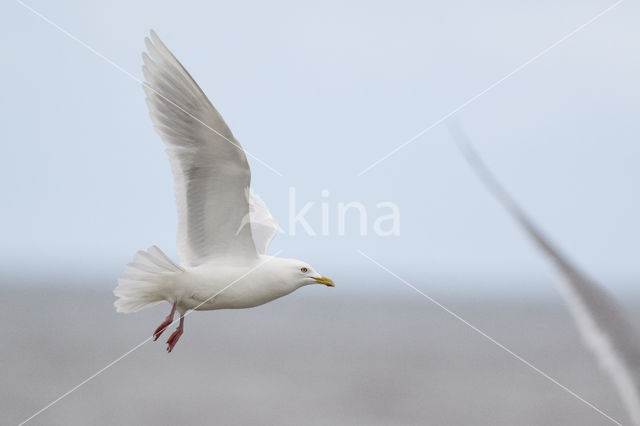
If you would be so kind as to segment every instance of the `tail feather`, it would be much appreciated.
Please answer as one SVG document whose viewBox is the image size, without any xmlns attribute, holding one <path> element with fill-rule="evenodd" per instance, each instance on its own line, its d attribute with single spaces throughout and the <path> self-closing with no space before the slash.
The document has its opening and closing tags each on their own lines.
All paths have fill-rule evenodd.
<svg viewBox="0 0 640 426">
<path fill-rule="evenodd" d="M 165 253 L 160 250 L 157 246 L 153 245 L 153 246 L 149 247 L 147 251 L 148 251 L 150 255 L 154 257 L 155 260 L 159 260 L 163 261 L 163 266 L 181 271 L 184 270 L 174 263 Z"/>
<path fill-rule="evenodd" d="M 177 265 L 156 246 L 151 246 L 145 251 L 138 251 L 134 257 L 133 261 L 126 266 L 123 274 L 118 280 L 118 285 L 113 293 L 119 298 L 114 304 L 118 312 L 135 312 L 143 308 L 164 301 L 166 296 L 167 275 L 183 272 L 182 268 Z"/>
</svg>

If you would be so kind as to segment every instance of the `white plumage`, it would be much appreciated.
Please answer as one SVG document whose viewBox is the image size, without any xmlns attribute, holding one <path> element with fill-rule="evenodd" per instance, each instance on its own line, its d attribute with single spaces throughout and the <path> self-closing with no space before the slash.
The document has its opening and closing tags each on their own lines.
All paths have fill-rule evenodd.
<svg viewBox="0 0 640 426">
<path fill-rule="evenodd" d="M 150 57 L 143 52 L 143 72 L 148 85 L 144 86 L 147 96 L 147 104 L 154 127 L 164 142 L 174 176 L 175 194 L 179 220 L 177 248 L 181 262 L 187 265 L 196 265 L 213 256 L 235 255 L 250 259 L 255 257 L 256 253 L 249 226 L 241 226 L 243 218 L 249 214 L 249 199 L 246 190 L 250 185 L 251 175 L 248 163 L 243 150 L 220 115 L 196 83 L 152 30 L 150 39 L 145 40 Z"/>
<path fill-rule="evenodd" d="M 263 204 L 250 193 L 251 174 L 245 153 L 218 112 L 187 71 L 152 30 L 150 39 L 144 38 L 148 53 L 143 53 L 143 71 L 146 81 L 143 85 L 149 111 L 154 127 L 164 142 L 174 177 L 174 186 L 178 218 L 177 249 L 181 263 L 177 265 L 155 246 L 137 253 L 132 263 L 127 266 L 114 292 L 118 299 L 114 304 L 119 312 L 132 312 L 165 300 L 172 304 L 172 312 L 154 333 L 156 339 L 172 321 L 176 309 L 181 315 L 180 325 L 168 341 L 170 352 L 182 333 L 184 312 L 193 309 L 200 310 L 253 307 L 285 295 L 304 285 L 317 283 L 334 286 L 329 278 L 319 275 L 307 263 L 294 259 L 277 258 L 265 255 L 269 245 L 279 229 L 276 221 Z"/>
<path fill-rule="evenodd" d="M 614 384 L 628 412 L 633 424 L 640 426 L 640 336 L 620 305 L 597 284 L 589 278 L 566 258 L 535 225 L 502 186 L 477 154 L 460 128 L 452 127 L 453 136 L 464 157 L 480 179 L 490 191 L 521 226 L 541 251 L 555 266 L 561 276 L 560 289 L 584 340 Z"/>
</svg>

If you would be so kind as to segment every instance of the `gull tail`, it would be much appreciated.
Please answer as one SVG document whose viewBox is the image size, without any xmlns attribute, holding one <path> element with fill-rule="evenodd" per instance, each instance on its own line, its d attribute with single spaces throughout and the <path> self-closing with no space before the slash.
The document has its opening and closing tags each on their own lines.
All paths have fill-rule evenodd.
<svg viewBox="0 0 640 426">
<path fill-rule="evenodd" d="M 168 299 L 171 295 L 171 284 L 176 273 L 184 272 L 184 270 L 173 262 L 157 246 L 151 246 L 145 251 L 138 251 L 132 262 L 126 265 L 124 273 L 118 280 L 118 285 L 113 293 L 119 298 L 114 302 L 117 312 L 129 313 L 138 311 L 143 308 Z"/>
<path fill-rule="evenodd" d="M 601 287 L 586 276 L 582 271 L 572 264 L 559 252 L 530 219 L 498 181 L 476 152 L 460 128 L 452 127 L 451 132 L 458 147 L 473 170 L 489 190 L 522 227 L 544 255 L 553 263 L 561 276 L 561 291 L 587 347 L 592 351 L 602 368 L 612 381 L 634 425 L 640 425 L 640 343 L 639 334 L 616 301 Z"/>
</svg>

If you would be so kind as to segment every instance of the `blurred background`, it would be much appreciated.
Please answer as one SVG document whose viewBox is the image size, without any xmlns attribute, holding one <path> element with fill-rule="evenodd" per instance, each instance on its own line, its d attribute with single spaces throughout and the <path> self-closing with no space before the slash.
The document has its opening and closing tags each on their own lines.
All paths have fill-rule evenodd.
<svg viewBox="0 0 640 426">
<path fill-rule="evenodd" d="M 185 336 L 170 357 L 159 343 L 144 346 L 28 424 L 606 424 L 610 421 L 501 350 L 361 255 L 358 249 L 492 336 L 616 419 L 627 421 L 616 394 L 582 344 L 555 287 L 553 270 L 469 170 L 451 141 L 445 122 L 359 177 L 361 171 L 612 4 L 608 1 L 562 2 L 338 2 L 101 2 L 30 0 L 25 3 L 122 68 L 118 69 L 13 0 L 0 5 L 0 59 L 5 82 L 0 109 L 5 143 L 0 162 L 2 241 L 0 245 L 0 314 L 4 324 L 0 408 L 11 425 L 20 422 L 146 338 L 166 314 L 167 306 L 158 306 L 134 315 L 115 314 L 111 289 L 134 252 L 155 243 L 174 259 L 176 222 L 171 173 L 160 140 L 150 124 L 141 85 L 121 70 L 141 79 L 143 39 L 153 27 L 199 83 L 247 151 L 279 171 L 282 177 L 252 159 L 253 186 L 285 231 L 274 240 L 271 251 L 306 260 L 338 283 L 335 289 L 306 288 L 286 298 L 253 310 L 194 314 L 187 319 Z M 639 4 L 624 2 L 463 109 L 455 116 L 504 185 L 564 252 L 612 294 L 637 321 L 640 238 L 639 168 L 640 58 L 637 51 Z M 314 203 L 305 217 L 314 229 L 322 228 L 322 202 L 328 206 L 329 232 L 310 236 L 301 227 L 291 236 L 290 188 L 295 188 L 297 212 L 308 202 Z M 400 212 L 400 235 L 383 237 L 372 231 L 380 202 L 394 202 Z M 361 236 L 358 214 L 347 215 L 345 236 L 338 233 L 337 204 L 358 201 L 368 209 L 367 236 Z"/>
</svg>

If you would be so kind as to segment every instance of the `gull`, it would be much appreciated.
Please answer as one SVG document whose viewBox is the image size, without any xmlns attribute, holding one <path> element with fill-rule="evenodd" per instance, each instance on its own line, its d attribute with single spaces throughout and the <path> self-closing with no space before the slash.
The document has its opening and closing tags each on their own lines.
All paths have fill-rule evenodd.
<svg viewBox="0 0 640 426">
<path fill-rule="evenodd" d="M 622 308 L 605 290 L 565 257 L 532 221 L 499 182 L 477 153 L 466 136 L 458 126 L 452 126 L 450 130 L 458 147 L 466 160 L 481 181 L 529 236 L 544 256 L 548 258 L 558 271 L 561 279 L 559 283 L 561 292 L 585 344 L 591 351 L 615 387 L 634 425 L 640 426 L 640 336 Z"/>
<path fill-rule="evenodd" d="M 331 279 L 317 273 L 311 265 L 301 260 L 275 257 L 266 254 L 270 243 L 278 231 L 278 224 L 268 210 L 250 191 L 251 171 L 244 151 L 218 112 L 191 76 L 152 29 L 145 39 L 147 53 L 142 54 L 146 101 L 154 128 L 164 142 L 174 178 L 174 189 L 178 215 L 177 248 L 180 264 L 175 263 L 156 246 L 137 252 L 132 262 L 127 265 L 114 292 L 117 297 L 115 307 L 118 312 L 129 313 L 165 301 L 171 305 L 170 313 L 152 334 L 155 342 L 173 321 L 176 311 L 180 316 L 179 324 L 167 342 L 167 351 L 171 352 L 184 330 L 184 316 L 187 311 L 248 308 L 258 306 L 286 295 L 305 285 L 318 284 L 334 287 Z"/>
</svg>

